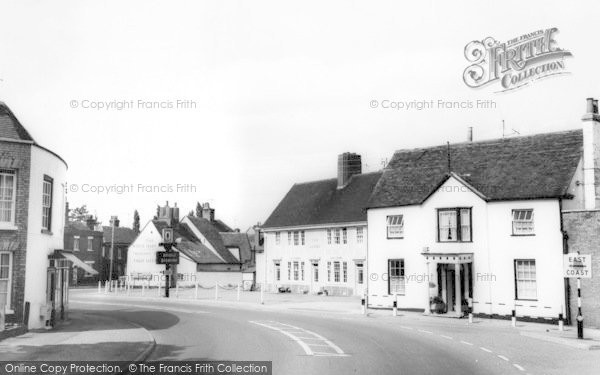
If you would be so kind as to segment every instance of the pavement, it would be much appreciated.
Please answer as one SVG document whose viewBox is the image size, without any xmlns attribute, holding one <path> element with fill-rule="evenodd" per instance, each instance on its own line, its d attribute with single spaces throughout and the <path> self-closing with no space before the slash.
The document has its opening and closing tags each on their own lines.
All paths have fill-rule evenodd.
<svg viewBox="0 0 600 375">
<path fill-rule="evenodd" d="M 145 328 L 126 320 L 114 318 L 90 312 L 74 311 L 70 313 L 69 319 L 54 329 L 50 330 L 36 330 L 0 341 L 0 358 L 5 361 L 22 360 L 70 360 L 74 358 L 78 360 L 121 360 L 126 361 L 143 360 L 153 348 L 155 344 L 154 338 Z"/>
</svg>

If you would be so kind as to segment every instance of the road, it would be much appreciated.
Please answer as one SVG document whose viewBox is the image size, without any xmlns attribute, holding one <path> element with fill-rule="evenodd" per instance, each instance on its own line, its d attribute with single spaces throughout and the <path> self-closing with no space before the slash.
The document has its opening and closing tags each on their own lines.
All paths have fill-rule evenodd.
<svg viewBox="0 0 600 375">
<path fill-rule="evenodd" d="M 600 351 L 584 351 L 517 335 L 507 329 L 479 328 L 464 325 L 448 324 L 445 318 L 406 321 L 401 318 L 387 319 L 372 319 L 362 316 L 300 311 L 272 311 L 245 309 L 215 304 L 193 304 L 175 301 L 156 302 L 137 298 L 75 295 L 71 304 L 73 309 L 134 323 L 147 329 L 154 337 L 157 344 L 148 360 L 228 360 L 273 361 L 273 374 L 559 374 L 576 371 L 578 375 L 596 373 L 595 364 L 600 363 Z"/>
</svg>

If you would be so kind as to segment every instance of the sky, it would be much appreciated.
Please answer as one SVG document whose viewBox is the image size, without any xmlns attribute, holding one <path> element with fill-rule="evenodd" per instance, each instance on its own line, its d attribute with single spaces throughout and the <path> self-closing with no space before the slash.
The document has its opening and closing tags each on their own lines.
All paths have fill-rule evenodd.
<svg viewBox="0 0 600 375">
<path fill-rule="evenodd" d="M 395 150 L 466 141 L 468 127 L 473 127 L 474 141 L 502 137 L 504 120 L 506 136 L 580 128 L 586 97 L 600 97 L 599 58 L 597 25 L 600 3 L 596 1 L 457 1 L 255 1 L 0 1 L 3 18 L 0 24 L 0 95 L 37 142 L 61 155 L 68 164 L 68 200 L 72 208 L 84 204 L 106 225 L 111 215 L 119 215 L 122 225 L 131 226 L 134 208 L 140 212 L 142 224 L 153 217 L 157 204 L 177 203 L 183 214 L 195 208 L 196 202 L 209 202 L 221 220 L 244 231 L 257 222 L 264 222 L 294 183 L 335 177 L 337 155 L 346 151 L 362 154 L 364 172 L 377 171 Z M 502 42 L 534 31 L 554 27 L 560 31 L 554 36 L 558 46 L 574 54 L 565 61 L 567 74 L 546 78 L 514 91 L 498 92 L 498 85 L 473 89 L 463 83 L 463 72 L 469 64 L 463 53 L 467 43 L 491 36 Z M 435 101 L 435 108 L 416 110 L 383 108 L 386 102 Z M 438 108 L 437 103 L 491 101 L 494 108 Z"/>
</svg>

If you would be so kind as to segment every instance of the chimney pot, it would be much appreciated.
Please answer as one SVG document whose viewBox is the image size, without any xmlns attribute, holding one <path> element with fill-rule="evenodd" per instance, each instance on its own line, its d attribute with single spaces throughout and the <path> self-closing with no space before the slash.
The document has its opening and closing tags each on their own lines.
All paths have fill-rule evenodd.
<svg viewBox="0 0 600 375">
<path fill-rule="evenodd" d="M 587 103 L 586 109 L 586 113 L 592 114 L 595 113 L 594 110 L 594 98 L 587 98 L 586 101 L 587 99 L 586 105 Z"/>
</svg>

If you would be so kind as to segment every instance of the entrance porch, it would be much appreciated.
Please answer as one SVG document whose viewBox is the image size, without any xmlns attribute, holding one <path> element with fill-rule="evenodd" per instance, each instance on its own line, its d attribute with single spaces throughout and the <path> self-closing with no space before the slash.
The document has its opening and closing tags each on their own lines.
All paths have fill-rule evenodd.
<svg viewBox="0 0 600 375">
<path fill-rule="evenodd" d="M 471 306 L 473 291 L 472 269 L 473 257 L 473 253 L 431 253 L 427 252 L 422 254 L 425 258 L 427 266 L 428 274 L 430 278 L 427 290 L 427 306 L 425 309 L 425 314 L 441 315 L 457 317 L 463 317 Z"/>
</svg>

